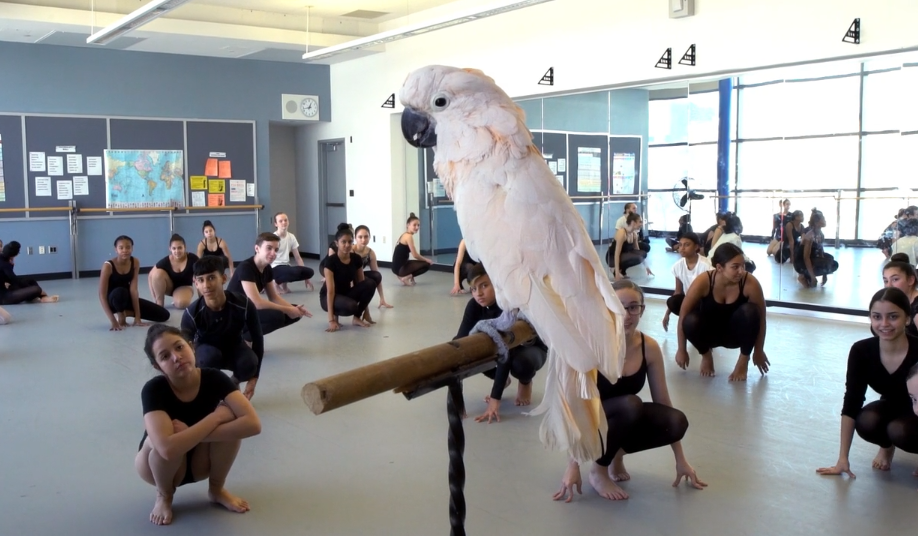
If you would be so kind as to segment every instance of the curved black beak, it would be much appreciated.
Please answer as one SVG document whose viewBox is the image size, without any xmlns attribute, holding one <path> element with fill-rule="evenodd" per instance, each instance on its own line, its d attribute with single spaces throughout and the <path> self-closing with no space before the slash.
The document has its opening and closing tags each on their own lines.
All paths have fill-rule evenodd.
<svg viewBox="0 0 918 536">
<path fill-rule="evenodd" d="M 420 113 L 411 108 L 406 107 L 402 113 L 401 126 L 403 135 L 410 145 L 417 147 L 434 147 L 437 143 L 437 139 L 434 126 L 426 114 Z"/>
</svg>

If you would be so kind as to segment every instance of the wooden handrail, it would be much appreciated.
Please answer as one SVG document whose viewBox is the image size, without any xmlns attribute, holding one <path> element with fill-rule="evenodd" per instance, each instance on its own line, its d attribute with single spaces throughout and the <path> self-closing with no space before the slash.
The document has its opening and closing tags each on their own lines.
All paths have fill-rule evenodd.
<svg viewBox="0 0 918 536">
<path fill-rule="evenodd" d="M 72 209 L 69 207 L 37 207 L 35 208 L 0 208 L 0 213 L 28 212 L 68 212 Z"/>
<path fill-rule="evenodd" d="M 258 209 L 260 210 L 264 208 L 264 205 L 258 204 L 254 204 L 252 205 L 234 205 L 212 206 L 188 206 L 178 209 L 181 210 L 222 210 L 245 209 Z"/>
<path fill-rule="evenodd" d="M 177 210 L 177 207 L 160 207 L 158 208 L 79 208 L 77 212 L 84 213 L 126 212 L 168 212 Z"/>
</svg>

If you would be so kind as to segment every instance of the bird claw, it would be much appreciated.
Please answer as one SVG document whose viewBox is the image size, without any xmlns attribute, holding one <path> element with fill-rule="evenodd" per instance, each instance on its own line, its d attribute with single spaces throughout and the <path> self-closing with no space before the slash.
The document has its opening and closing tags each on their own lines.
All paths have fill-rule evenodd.
<svg viewBox="0 0 918 536">
<path fill-rule="evenodd" d="M 487 334 L 494 342 L 497 348 L 498 362 L 502 364 L 506 362 L 509 357 L 509 349 L 503 338 L 502 333 L 509 331 L 517 320 L 523 320 L 529 322 L 525 317 L 517 308 L 511 311 L 504 311 L 498 318 L 487 320 L 480 320 L 470 331 L 470 335 L 481 332 Z"/>
</svg>

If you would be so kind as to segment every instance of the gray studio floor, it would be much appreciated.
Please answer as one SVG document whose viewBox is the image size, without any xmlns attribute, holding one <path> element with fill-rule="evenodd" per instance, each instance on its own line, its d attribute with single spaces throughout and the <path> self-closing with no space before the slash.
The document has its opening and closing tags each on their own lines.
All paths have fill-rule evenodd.
<svg viewBox="0 0 918 536">
<path fill-rule="evenodd" d="M 142 352 L 143 328 L 112 333 L 97 301 L 97 279 L 47 282 L 46 289 L 63 297 L 59 304 L 9 306 L 16 322 L 0 328 L 1 505 L 0 535 L 194 534 L 199 535 L 431 535 L 448 533 L 445 393 L 438 392 L 410 402 L 389 393 L 316 417 L 309 412 L 299 396 L 303 383 L 451 339 L 468 297 L 450 298 L 450 275 L 436 272 L 418 278 L 416 288 L 397 287 L 386 273 L 387 297 L 396 309 L 374 313 L 380 324 L 370 329 L 348 328 L 328 335 L 316 293 L 294 292 L 292 302 L 304 302 L 317 316 L 268 336 L 266 357 L 254 404 L 262 419 L 263 434 L 245 441 L 227 486 L 252 504 L 251 513 L 231 514 L 207 503 L 205 482 L 183 487 L 177 492 L 173 528 L 154 527 L 147 521 L 155 492 L 134 473 L 133 460 L 142 431 L 140 388 L 154 374 Z M 661 329 L 662 302 L 650 301 L 644 320 L 645 331 L 663 342 L 672 401 L 687 414 L 691 425 L 684 443 L 688 459 L 710 487 L 703 491 L 670 487 L 675 474 L 672 453 L 666 448 L 625 458 L 633 479 L 624 485 L 632 499 L 616 503 L 599 498 L 588 485 L 572 505 L 552 502 L 567 462 L 562 454 L 544 450 L 538 440 L 539 421 L 504 403 L 502 423 L 487 425 L 466 421 L 468 529 L 469 534 L 779 535 L 907 533 L 913 530 L 917 456 L 898 454 L 888 474 L 869 469 L 875 449 L 856 438 L 851 457 L 857 480 L 816 476 L 815 469 L 837 460 L 839 417 L 849 344 L 868 335 L 866 324 L 770 314 L 766 347 L 773 369 L 768 376 L 733 385 L 726 380 L 736 356 L 734 351 L 716 352 L 717 378 L 700 378 L 697 354 L 688 373 L 672 364 L 676 336 Z M 481 413 L 490 383 L 479 376 L 465 383 L 469 414 Z M 539 401 L 545 374 L 539 374 L 534 395 Z"/>
</svg>

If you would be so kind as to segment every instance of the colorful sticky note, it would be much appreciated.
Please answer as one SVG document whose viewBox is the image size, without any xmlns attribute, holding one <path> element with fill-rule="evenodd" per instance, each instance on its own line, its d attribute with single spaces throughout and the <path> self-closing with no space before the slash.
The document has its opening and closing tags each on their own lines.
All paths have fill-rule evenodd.
<svg viewBox="0 0 918 536">
<path fill-rule="evenodd" d="M 218 160 L 215 158 L 208 158 L 206 161 L 204 175 L 209 176 L 218 176 Z"/>
<path fill-rule="evenodd" d="M 212 179 L 208 181 L 208 191 L 211 193 L 217 193 L 221 194 L 225 193 L 225 185 L 226 181 L 224 180 Z"/>
<path fill-rule="evenodd" d="M 219 163 L 219 178 L 228 179 L 232 177 L 231 168 L 231 162 L 228 160 L 220 160 Z"/>
<path fill-rule="evenodd" d="M 196 190 L 206 190 L 208 181 L 206 176 L 191 176 L 191 189 Z"/>
<path fill-rule="evenodd" d="M 224 198 L 224 194 L 214 194 L 212 193 L 208 195 L 208 206 L 225 206 Z"/>
</svg>

